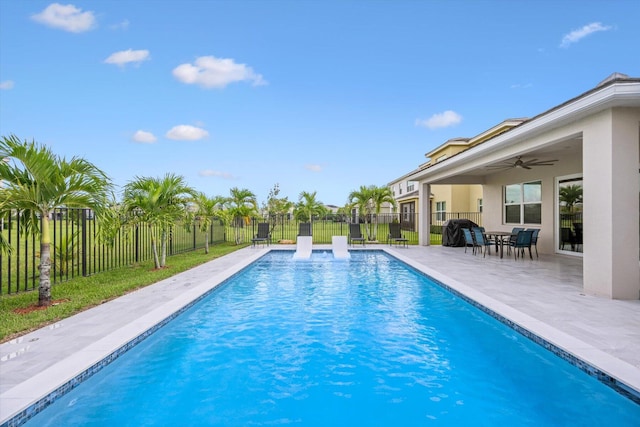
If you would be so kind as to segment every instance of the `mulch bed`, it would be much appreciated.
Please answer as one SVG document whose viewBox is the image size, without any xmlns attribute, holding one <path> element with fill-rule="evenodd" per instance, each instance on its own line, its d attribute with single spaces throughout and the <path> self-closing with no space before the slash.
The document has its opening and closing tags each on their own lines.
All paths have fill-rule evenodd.
<svg viewBox="0 0 640 427">
<path fill-rule="evenodd" d="M 12 311 L 18 314 L 27 314 L 32 312 L 45 310 L 52 306 L 55 306 L 71 300 L 68 299 L 61 299 L 57 300 L 52 301 L 50 306 L 40 306 L 36 303 L 33 304 L 27 307 L 19 308 Z"/>
</svg>

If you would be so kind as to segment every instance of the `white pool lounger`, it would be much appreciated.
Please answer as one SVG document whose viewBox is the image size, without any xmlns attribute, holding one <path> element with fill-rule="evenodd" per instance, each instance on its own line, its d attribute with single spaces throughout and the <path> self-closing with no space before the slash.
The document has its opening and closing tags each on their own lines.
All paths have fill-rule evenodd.
<svg viewBox="0 0 640 427">
<path fill-rule="evenodd" d="M 296 250 L 293 256 L 293 259 L 309 259 L 311 255 L 312 249 L 312 236 L 297 236 Z"/>
<path fill-rule="evenodd" d="M 339 259 L 350 259 L 350 254 L 348 251 L 348 242 L 346 236 L 332 236 L 332 249 L 334 258 Z"/>
</svg>

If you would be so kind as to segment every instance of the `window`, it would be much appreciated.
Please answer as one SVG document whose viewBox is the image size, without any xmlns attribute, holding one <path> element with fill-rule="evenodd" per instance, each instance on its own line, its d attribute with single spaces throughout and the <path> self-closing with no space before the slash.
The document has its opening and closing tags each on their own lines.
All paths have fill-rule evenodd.
<svg viewBox="0 0 640 427">
<path fill-rule="evenodd" d="M 483 200 L 484 199 L 481 198 L 477 199 L 477 212 L 483 213 Z"/>
<path fill-rule="evenodd" d="M 541 194 L 541 181 L 508 185 L 504 187 L 504 219 L 506 224 L 541 224 L 541 213 L 542 209 Z"/>
<path fill-rule="evenodd" d="M 414 190 L 414 183 L 412 182 L 408 182 L 407 185 L 407 192 L 415 191 Z"/>
<path fill-rule="evenodd" d="M 444 201 L 440 202 L 436 202 L 436 220 L 439 221 L 445 221 L 446 219 L 446 203 L 447 202 Z"/>
</svg>

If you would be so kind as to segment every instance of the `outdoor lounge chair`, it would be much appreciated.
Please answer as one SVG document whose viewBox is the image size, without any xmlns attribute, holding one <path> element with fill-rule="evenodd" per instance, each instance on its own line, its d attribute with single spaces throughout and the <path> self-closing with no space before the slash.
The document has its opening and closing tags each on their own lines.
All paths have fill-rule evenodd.
<svg viewBox="0 0 640 427">
<path fill-rule="evenodd" d="M 404 237 L 401 231 L 400 223 L 390 223 L 389 225 L 388 244 L 396 243 L 396 246 L 401 243 L 404 247 L 408 247 L 408 239 Z"/>
<path fill-rule="evenodd" d="M 300 223 L 299 226 L 299 231 L 298 236 L 312 236 L 312 228 L 311 223 Z"/>
<path fill-rule="evenodd" d="M 350 223 L 349 226 L 349 234 L 348 239 L 349 245 L 353 245 L 354 242 L 358 242 L 362 243 L 363 246 L 365 246 L 365 242 L 366 240 L 362 234 L 360 226 L 358 223 Z"/>
<path fill-rule="evenodd" d="M 257 233 L 252 240 L 252 247 L 259 243 L 262 243 L 268 245 L 270 244 L 270 239 L 271 239 L 269 227 L 269 223 L 258 223 L 258 228 Z"/>
</svg>

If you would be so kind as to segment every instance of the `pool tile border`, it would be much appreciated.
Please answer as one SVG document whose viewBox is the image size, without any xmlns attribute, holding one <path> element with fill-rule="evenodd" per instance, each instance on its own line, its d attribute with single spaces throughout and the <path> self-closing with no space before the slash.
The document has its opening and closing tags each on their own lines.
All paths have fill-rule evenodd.
<svg viewBox="0 0 640 427">
<path fill-rule="evenodd" d="M 510 328 L 581 370 L 614 390 L 632 401 L 640 405 L 640 391 L 633 388 L 595 366 L 587 362 L 568 351 L 549 341 L 512 320 L 473 299 L 459 290 L 437 279 L 417 266 L 412 262 L 403 259 L 396 254 L 384 251 L 390 256 L 406 264 L 416 272 L 427 277 L 437 285 L 499 321 Z"/>
</svg>

